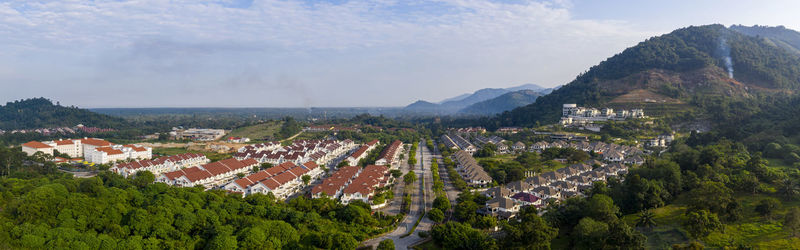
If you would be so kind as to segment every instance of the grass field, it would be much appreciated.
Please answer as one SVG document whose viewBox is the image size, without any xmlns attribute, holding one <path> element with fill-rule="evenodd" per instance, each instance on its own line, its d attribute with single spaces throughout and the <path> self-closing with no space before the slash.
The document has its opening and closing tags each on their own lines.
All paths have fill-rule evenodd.
<svg viewBox="0 0 800 250">
<path fill-rule="evenodd" d="M 433 250 L 444 249 L 435 244 L 434 240 L 429 240 L 427 241 L 414 247 L 413 248 L 413 249 L 422 250 Z"/>
<path fill-rule="evenodd" d="M 726 223 L 724 229 L 713 233 L 706 237 L 699 239 L 705 246 L 713 249 L 743 245 L 751 246 L 756 249 L 800 249 L 800 239 L 789 237 L 789 232 L 783 229 L 782 222 L 784 214 L 792 207 L 800 206 L 800 202 L 782 200 L 782 206 L 770 220 L 758 214 L 755 210 L 756 204 L 767 197 L 781 198 L 771 194 L 734 193 L 734 195 L 741 204 L 743 216 L 741 220 L 731 223 Z M 655 220 L 658 226 L 650 230 L 638 229 L 648 237 L 647 249 L 670 249 L 673 244 L 686 243 L 690 240 L 688 233 L 683 229 L 682 222 L 686 220 L 684 215 L 687 207 L 680 197 L 675 203 L 654 210 L 656 215 Z M 633 214 L 622 217 L 627 224 L 634 226 L 637 215 Z"/>
<path fill-rule="evenodd" d="M 270 121 L 255 125 L 243 127 L 235 129 L 228 134 L 227 137 L 245 137 L 249 138 L 254 141 L 266 141 L 265 138 L 273 138 L 278 131 L 280 130 L 282 122 L 280 121 Z"/>
<path fill-rule="evenodd" d="M 207 158 L 212 161 L 217 161 L 232 157 L 228 154 L 219 153 L 213 152 L 199 151 L 186 149 L 186 148 L 175 147 L 173 148 L 153 148 L 153 154 L 164 155 L 174 155 L 186 153 L 198 153 L 206 155 Z"/>
</svg>

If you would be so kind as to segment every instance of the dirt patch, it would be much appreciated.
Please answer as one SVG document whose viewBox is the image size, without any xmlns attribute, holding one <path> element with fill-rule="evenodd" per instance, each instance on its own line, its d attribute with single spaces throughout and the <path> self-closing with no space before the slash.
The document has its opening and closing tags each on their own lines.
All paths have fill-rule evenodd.
<svg viewBox="0 0 800 250">
<path fill-rule="evenodd" d="M 679 100 L 662 95 L 654 93 L 648 90 L 642 89 L 637 89 L 629 92 L 623 95 L 617 97 L 610 101 L 610 103 L 659 103 L 678 104 L 683 103 Z"/>
</svg>

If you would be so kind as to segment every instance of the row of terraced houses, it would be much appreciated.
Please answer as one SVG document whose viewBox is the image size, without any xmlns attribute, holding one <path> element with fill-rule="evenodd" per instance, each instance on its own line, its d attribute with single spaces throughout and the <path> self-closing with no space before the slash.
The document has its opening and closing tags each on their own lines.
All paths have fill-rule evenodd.
<svg viewBox="0 0 800 250">
<path fill-rule="evenodd" d="M 313 161 L 321 165 L 328 165 L 330 162 L 348 152 L 357 146 L 352 140 L 334 141 L 336 140 L 295 140 L 290 146 L 283 146 L 278 142 L 272 142 L 249 145 L 241 148 L 234 154 L 234 158 L 241 160 L 246 159 L 254 159 L 260 163 L 269 163 L 275 165 L 290 162 L 297 164 Z"/>
<path fill-rule="evenodd" d="M 610 177 L 621 179 L 628 171 L 628 166 L 620 163 L 607 163 L 595 160 L 589 160 L 583 163 L 575 164 L 549 172 L 527 178 L 527 179 L 488 189 L 485 193 L 490 199 L 486 203 L 485 213 L 504 218 L 514 217 L 521 207 L 528 206 L 544 207 L 549 202 L 558 202 L 574 196 L 583 196 L 583 192 L 592 188 L 594 182 L 605 181 Z"/>
<path fill-rule="evenodd" d="M 312 180 L 318 178 L 323 175 L 322 169 L 313 160 L 299 165 L 292 162 L 286 162 L 232 181 L 224 186 L 223 189 L 233 192 L 240 193 L 247 195 L 259 193 L 264 194 L 272 193 L 277 198 L 284 199 L 300 190 L 305 184 L 302 179 L 302 175 L 308 175 Z"/>
<path fill-rule="evenodd" d="M 258 167 L 259 163 L 253 159 L 238 160 L 233 158 L 227 159 L 192 167 L 185 168 L 163 173 L 157 176 L 156 181 L 175 186 L 190 187 L 201 185 L 208 189 L 217 187 L 235 178 L 237 174 L 243 173 L 247 173 L 253 169 L 253 167 Z"/>
<path fill-rule="evenodd" d="M 209 159 L 205 155 L 196 153 L 185 153 L 176 155 L 160 157 L 152 160 L 143 160 L 124 163 L 117 163 L 108 170 L 126 177 L 132 176 L 141 171 L 149 171 L 156 176 L 158 176 L 163 173 L 180 170 L 181 169 L 204 164 L 209 163 Z"/>
<path fill-rule="evenodd" d="M 357 166 L 348 166 L 342 167 L 330 176 L 324 180 L 322 184 L 315 186 L 312 190 L 312 198 L 328 197 L 334 199 L 338 199 L 344 204 L 348 204 L 353 201 L 358 200 L 368 203 L 371 199 L 377 189 L 384 187 L 393 183 L 394 179 L 391 175 L 387 166 L 373 165 L 369 165 L 364 168 Z"/>
</svg>

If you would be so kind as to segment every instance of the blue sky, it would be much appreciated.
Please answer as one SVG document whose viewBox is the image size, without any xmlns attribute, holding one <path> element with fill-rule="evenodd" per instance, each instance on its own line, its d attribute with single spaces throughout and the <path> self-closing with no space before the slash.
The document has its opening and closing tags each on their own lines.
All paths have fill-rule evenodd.
<svg viewBox="0 0 800 250">
<path fill-rule="evenodd" d="M 177 0 L 171 1 L 0 1 L 0 101 L 42 96 L 80 107 L 246 107 L 403 106 L 419 99 L 434 101 L 488 87 L 505 87 L 533 83 L 548 87 L 566 83 L 591 66 L 649 37 L 690 25 L 710 24 L 781 25 L 800 30 L 800 1 L 614 1 L 566 0 L 544 1 L 511 0 L 503 1 L 453 0 L 431 1 L 408 0 L 346 1 Z"/>
</svg>

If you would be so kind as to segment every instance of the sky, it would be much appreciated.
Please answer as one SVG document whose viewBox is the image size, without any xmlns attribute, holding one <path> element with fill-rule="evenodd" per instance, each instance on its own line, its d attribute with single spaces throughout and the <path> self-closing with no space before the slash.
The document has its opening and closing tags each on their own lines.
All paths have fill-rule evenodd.
<svg viewBox="0 0 800 250">
<path fill-rule="evenodd" d="M 800 1 L 723 1 L 719 0 L 687 1 L 558 0 L 544 1 L 512 0 L 501 1 L 459 0 L 422 1 L 416 0 L 335 1 L 187 0 L 10 1 L 0 0 L 0 102 L 36 97 L 45 97 L 63 104 L 88 108 L 111 107 L 331 107 L 404 106 L 418 100 L 436 101 L 484 88 L 500 88 L 532 83 L 547 87 L 564 84 L 597 63 L 647 38 L 691 25 L 713 24 L 780 25 L 800 31 Z"/>
</svg>

